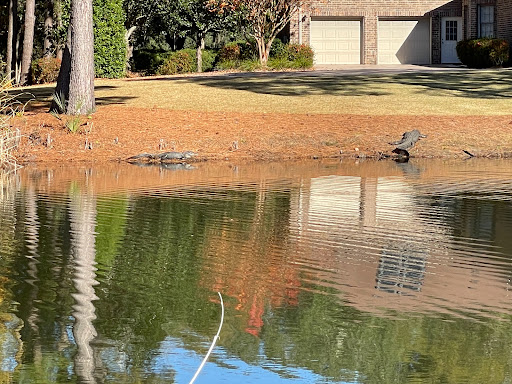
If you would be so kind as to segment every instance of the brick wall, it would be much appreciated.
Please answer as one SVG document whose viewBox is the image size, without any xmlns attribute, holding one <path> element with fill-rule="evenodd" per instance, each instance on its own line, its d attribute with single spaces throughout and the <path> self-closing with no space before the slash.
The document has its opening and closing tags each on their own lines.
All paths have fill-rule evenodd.
<svg viewBox="0 0 512 384">
<path fill-rule="evenodd" d="M 512 0 L 498 0 L 496 9 L 497 23 L 497 37 L 507 39 L 512 45 Z"/>
<path fill-rule="evenodd" d="M 372 0 L 315 0 L 311 10 L 303 12 L 292 20 L 290 27 L 290 38 L 292 42 L 301 42 L 309 45 L 310 38 L 309 34 L 311 17 L 321 17 L 360 20 L 362 24 L 362 58 L 363 64 L 377 64 L 377 28 L 379 18 L 403 18 L 432 17 L 432 33 L 433 37 L 432 46 L 432 59 L 434 63 L 440 62 L 440 21 L 443 16 L 461 16 L 462 7 L 461 0 Z M 512 0 L 502 0 L 508 2 Z"/>
<path fill-rule="evenodd" d="M 496 6 L 495 11 L 495 20 L 499 20 L 499 14 L 497 4 L 497 0 L 463 0 L 463 22 L 464 38 L 469 39 L 478 38 L 478 5 L 492 5 Z M 505 3 L 511 0 L 501 0 L 501 2 Z M 496 27 L 495 31 L 495 35 L 498 36 L 498 32 Z"/>
<path fill-rule="evenodd" d="M 512 43 L 512 0 L 463 0 L 464 37 L 468 39 L 478 37 L 478 5 L 495 5 L 495 36 L 499 38 L 504 38 Z"/>
</svg>

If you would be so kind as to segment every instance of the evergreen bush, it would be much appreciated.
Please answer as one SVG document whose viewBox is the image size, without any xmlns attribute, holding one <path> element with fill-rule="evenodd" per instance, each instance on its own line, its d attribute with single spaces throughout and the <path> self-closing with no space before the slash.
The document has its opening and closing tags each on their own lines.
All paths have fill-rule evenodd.
<svg viewBox="0 0 512 384">
<path fill-rule="evenodd" d="M 314 53 L 311 47 L 307 45 L 303 44 L 299 45 L 300 44 L 288 44 L 288 58 L 292 63 L 292 68 L 298 68 L 305 69 L 313 67 Z"/>
<path fill-rule="evenodd" d="M 184 49 L 170 54 L 163 61 L 163 62 L 156 72 L 158 75 L 170 75 L 174 74 L 196 72 L 197 70 L 196 49 Z M 203 50 L 202 55 L 202 68 L 203 72 L 210 71 L 214 68 L 216 57 L 215 51 Z"/>
<path fill-rule="evenodd" d="M 124 77 L 126 72 L 126 48 L 124 24 L 125 22 L 125 17 L 122 0 L 93 0 L 94 14 L 94 53 L 95 73 L 96 77 L 116 78 Z"/>
<path fill-rule="evenodd" d="M 164 62 L 173 52 L 167 51 L 148 50 L 144 49 L 145 50 L 138 50 L 133 52 L 133 67 L 135 71 L 142 72 L 145 74 L 155 74 L 159 68 Z"/>
<path fill-rule="evenodd" d="M 278 70 L 285 69 L 307 69 L 312 67 L 314 55 L 313 50 L 308 45 L 288 44 L 284 44 L 281 40 L 277 39 L 273 43 L 270 52 L 270 57 L 267 64 L 269 68 Z M 235 42 L 227 44 L 219 50 L 217 69 L 222 70 L 227 70 L 231 69 L 247 71 L 253 71 L 260 68 L 257 51 L 255 44 L 251 42 Z"/>
<path fill-rule="evenodd" d="M 457 54 L 461 62 L 469 67 L 476 68 L 485 68 L 501 66 L 509 61 L 510 49 L 509 43 L 505 39 L 487 38 L 481 38 L 479 39 L 473 39 L 458 41 L 456 48 Z"/>
</svg>

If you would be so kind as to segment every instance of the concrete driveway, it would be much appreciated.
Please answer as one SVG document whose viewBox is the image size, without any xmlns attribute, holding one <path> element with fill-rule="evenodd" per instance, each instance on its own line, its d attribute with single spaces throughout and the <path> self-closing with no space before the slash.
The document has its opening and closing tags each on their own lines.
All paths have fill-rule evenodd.
<svg viewBox="0 0 512 384">
<path fill-rule="evenodd" d="M 399 64 L 395 65 L 316 65 L 313 70 L 316 72 L 338 72 L 341 74 L 353 75 L 376 74 L 388 74 L 386 73 L 395 74 L 405 73 L 426 72 L 444 72 L 465 71 L 472 70 L 462 65 L 416 65 Z"/>
</svg>

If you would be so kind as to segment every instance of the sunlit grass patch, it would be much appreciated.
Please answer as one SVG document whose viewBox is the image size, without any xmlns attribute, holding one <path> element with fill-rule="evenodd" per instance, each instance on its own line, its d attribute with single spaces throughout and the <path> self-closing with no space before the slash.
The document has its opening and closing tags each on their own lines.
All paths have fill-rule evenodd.
<svg viewBox="0 0 512 384">
<path fill-rule="evenodd" d="M 506 69 L 491 70 L 389 74 L 350 75 L 339 72 L 314 72 L 212 74 L 201 76 L 176 76 L 123 80 L 96 80 L 96 97 L 98 106 L 115 104 L 145 108 L 161 108 L 177 110 L 232 112 L 249 113 L 342 114 L 372 115 L 512 115 L 512 72 Z M 38 100 L 49 99 L 53 88 L 31 88 L 30 92 L 38 94 Z"/>
</svg>

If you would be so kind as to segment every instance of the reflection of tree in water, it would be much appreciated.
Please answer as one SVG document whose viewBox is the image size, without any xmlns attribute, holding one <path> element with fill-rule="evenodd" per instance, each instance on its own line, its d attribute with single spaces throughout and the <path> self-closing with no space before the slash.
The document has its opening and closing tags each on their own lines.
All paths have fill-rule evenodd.
<svg viewBox="0 0 512 384">
<path fill-rule="evenodd" d="M 226 210 L 224 214 L 229 218 L 241 217 L 246 224 L 245 228 L 240 227 L 239 220 L 226 220 L 221 224 L 209 223 L 206 239 L 205 256 L 206 260 L 215 260 L 218 266 L 215 270 L 207 269 L 203 271 L 202 284 L 214 290 L 225 290 L 225 294 L 236 300 L 235 310 L 240 313 L 240 318 L 244 325 L 244 331 L 258 337 L 264 325 L 265 314 L 272 308 L 284 305 L 297 305 L 300 282 L 297 269 L 281 251 L 287 241 L 290 216 L 290 192 L 275 192 L 268 190 L 268 186 L 261 184 L 257 193 L 243 193 L 246 203 L 238 212 Z"/>
<path fill-rule="evenodd" d="M 381 291 L 403 295 L 413 295 L 421 290 L 425 276 L 425 272 L 427 255 L 425 251 L 418 249 L 418 246 L 411 243 L 404 242 L 396 244 L 389 248 L 382 251 L 377 271 L 376 280 L 376 289 Z"/>
<path fill-rule="evenodd" d="M 82 383 L 96 383 L 94 375 L 96 366 L 94 349 L 91 344 L 97 334 L 93 322 L 96 318 L 94 301 L 98 299 L 95 293 L 94 286 L 98 284 L 95 279 L 95 246 L 96 202 L 94 197 L 85 193 L 71 195 L 69 209 L 70 217 L 72 253 L 75 269 L 73 277 L 73 282 L 76 292 L 72 295 L 75 301 L 73 308 L 73 315 L 75 322 L 73 329 L 73 333 L 77 348 L 75 359 L 75 371 Z"/>
</svg>

